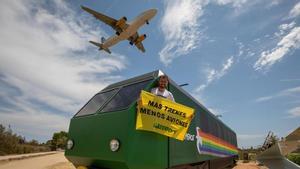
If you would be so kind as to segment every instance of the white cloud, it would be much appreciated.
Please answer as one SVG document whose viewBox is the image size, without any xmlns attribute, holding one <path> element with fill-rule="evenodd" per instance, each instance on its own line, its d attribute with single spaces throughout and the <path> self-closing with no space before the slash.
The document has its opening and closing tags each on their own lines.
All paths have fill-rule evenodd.
<svg viewBox="0 0 300 169">
<path fill-rule="evenodd" d="M 288 23 L 279 25 L 278 30 L 279 28 L 279 32 L 276 32 L 275 35 L 276 36 L 280 38 L 293 28 L 295 27 L 296 23 L 295 21 L 291 21 L 293 22 L 286 24 Z"/>
<path fill-rule="evenodd" d="M 255 100 L 257 102 L 262 102 L 270 100 L 274 98 L 274 96 L 263 96 L 265 97 L 260 97 Z"/>
<path fill-rule="evenodd" d="M 88 19 L 72 10 L 65 1 L 58 0 L 44 4 L 42 2 L 30 1 L 25 1 L 3 0 L 0 9 L 0 22 L 2 23 L 0 29 L 0 72 L 2 81 L 20 90 L 21 94 L 17 96 L 11 95 L 10 91 L 0 90 L 1 97 L 9 100 L 5 100 L 15 106 L 15 109 L 0 109 L 1 118 L 1 122 L 9 121 L 13 125 L 17 125 L 21 128 L 36 131 L 39 124 L 37 118 L 43 119 L 41 123 L 49 124 L 49 131 L 55 129 L 66 129 L 68 122 L 66 119 L 76 112 L 89 98 L 108 84 L 121 77 L 113 74 L 117 73 L 126 68 L 127 65 L 125 56 L 114 53 L 108 57 L 102 53 L 98 53 L 93 47 L 89 45 L 88 40 L 95 39 L 106 34 L 96 26 Z M 32 101 L 40 102 L 65 114 L 53 114 L 54 112 L 33 104 Z M 51 11 L 44 8 L 44 6 L 52 6 Z M 21 118 L 27 123 L 19 123 Z M 11 118 L 6 114 L 11 113 Z M 90 51 L 87 49 L 93 49 L 94 51 Z M 36 135 L 40 135 L 37 131 Z M 17 109 L 21 110 L 19 113 Z"/>
<path fill-rule="evenodd" d="M 283 31 L 288 30 L 292 28 L 296 25 L 295 21 L 292 22 L 288 24 L 283 24 L 279 26 L 279 29 Z"/>
<path fill-rule="evenodd" d="M 287 82 L 300 81 L 300 78 L 291 78 L 289 79 L 282 79 L 279 81 L 283 82 Z"/>
<path fill-rule="evenodd" d="M 282 0 L 272 0 L 270 4 L 269 2 L 270 1 L 266 1 L 269 3 L 268 7 L 270 7 L 268 8 L 278 5 L 284 1 Z"/>
<path fill-rule="evenodd" d="M 224 111 L 220 110 L 221 109 L 211 108 L 211 107 L 207 109 L 212 113 L 217 116 L 220 115 L 221 117 L 223 113 L 224 115 Z"/>
<path fill-rule="evenodd" d="M 273 95 L 260 97 L 255 100 L 257 102 L 262 102 L 267 101 L 272 99 L 281 97 L 294 96 L 298 96 L 300 93 L 300 86 L 296 87 L 283 90 Z"/>
<path fill-rule="evenodd" d="M 292 118 L 296 117 L 300 117 L 300 107 L 295 107 L 291 109 L 288 111 L 289 116 L 288 117 Z"/>
<path fill-rule="evenodd" d="M 281 95 L 291 95 L 299 93 L 300 95 L 300 86 L 299 86 L 297 87 L 296 87 L 284 90 L 281 92 L 280 91 Z"/>
<path fill-rule="evenodd" d="M 269 8 L 275 5 L 276 4 L 271 4 L 275 1 L 273 0 L 264 1 L 260 0 L 211 0 L 212 3 L 215 4 L 232 8 L 232 9 L 228 16 L 226 16 L 230 18 L 228 19 L 234 19 L 244 14 L 249 12 L 258 5 L 264 6 L 265 8 Z"/>
<path fill-rule="evenodd" d="M 205 70 L 206 78 L 206 82 L 198 86 L 194 91 L 192 95 L 200 102 L 203 103 L 205 102 L 204 98 L 201 96 L 203 91 L 212 83 L 217 80 L 221 78 L 226 74 L 233 64 L 234 63 L 233 58 L 233 56 L 232 56 L 228 58 L 225 63 L 223 63 L 222 67 L 220 70 L 212 69 L 210 68 Z M 215 115 L 220 115 L 224 114 L 224 110 L 219 109 L 211 107 L 209 107 L 208 110 Z M 200 99 L 201 97 L 201 101 Z M 206 103 L 205 105 L 207 105 Z"/>
<path fill-rule="evenodd" d="M 299 2 L 296 4 L 295 5 L 291 10 L 289 14 L 290 19 L 291 18 L 294 18 L 300 15 L 300 2 Z"/>
<path fill-rule="evenodd" d="M 165 45 L 161 51 L 159 52 L 160 60 L 166 65 L 170 64 L 174 58 L 176 58 L 180 56 L 188 53 L 192 50 L 196 48 L 201 38 L 200 35 L 201 35 L 199 18 L 203 15 L 203 7 L 209 2 L 205 0 L 194 1 L 192 0 L 180 1 L 182 0 L 171 0 L 169 1 L 165 1 L 165 12 L 160 25 L 165 38 Z"/>
<path fill-rule="evenodd" d="M 197 87 L 195 91 L 198 92 L 200 92 L 204 90 L 208 85 L 209 84 L 202 84 L 198 87 Z"/>
<path fill-rule="evenodd" d="M 213 1 L 219 5 L 231 5 L 235 8 L 240 8 L 249 1 L 247 0 L 215 0 Z"/>
<path fill-rule="evenodd" d="M 197 88 L 195 90 L 196 92 L 200 92 L 202 91 L 209 85 L 214 81 L 219 79 L 225 75 L 228 71 L 231 66 L 232 66 L 234 62 L 233 60 L 233 56 L 231 56 L 231 57 L 227 59 L 225 63 L 223 64 L 221 69 L 220 70 L 212 69 L 207 69 L 206 71 L 206 75 L 207 79 L 206 83 L 202 84 Z"/>
<path fill-rule="evenodd" d="M 291 51 L 300 47 L 300 27 L 294 27 L 293 29 L 278 42 L 276 47 L 275 48 L 271 50 L 267 50 L 262 52 L 260 57 L 253 66 L 255 70 L 259 70 L 266 69 L 270 68 L 274 63 L 278 62 Z"/>
<path fill-rule="evenodd" d="M 243 0 L 187 0 L 183 1 L 179 0 L 165 0 L 164 13 L 160 25 L 160 27 L 163 33 L 165 41 L 163 47 L 159 53 L 160 61 L 166 65 L 169 65 L 176 58 L 186 55 L 196 48 L 200 45 L 203 38 L 207 38 L 204 32 L 206 28 L 204 24 L 202 27 L 203 20 L 201 19 L 204 15 L 205 7 L 209 4 L 221 6 L 229 6 L 234 9 L 232 13 L 234 17 L 238 16 L 248 10 L 255 5 L 261 3 L 265 3 L 264 1 L 254 0 L 255 1 Z M 280 0 L 272 0 L 271 2 L 273 5 L 278 4 Z M 211 40 L 207 41 L 211 43 Z M 269 0 L 267 3 L 270 4 Z"/>
<path fill-rule="evenodd" d="M 35 104 L 30 103 L 27 98 L 23 96 L 19 97 L 10 98 L 6 96 L 6 100 L 16 108 L 0 108 L 0 123 L 6 126 L 10 125 L 13 129 L 14 132 L 20 133 L 27 138 L 33 139 L 40 139 L 40 141 L 45 141 L 50 138 L 51 134 L 58 131 L 63 130 L 67 131 L 69 123 L 69 117 L 59 114 L 54 114 L 53 112 L 45 111 Z"/>
</svg>

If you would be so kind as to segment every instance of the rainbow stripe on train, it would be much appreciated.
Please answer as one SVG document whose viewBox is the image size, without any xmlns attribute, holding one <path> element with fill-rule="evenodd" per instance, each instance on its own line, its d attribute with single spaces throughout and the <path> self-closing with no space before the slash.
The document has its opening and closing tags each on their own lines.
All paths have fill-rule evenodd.
<svg viewBox="0 0 300 169">
<path fill-rule="evenodd" d="M 202 154 L 206 154 L 221 157 L 226 157 L 233 156 L 237 155 L 238 152 L 237 147 L 219 138 L 208 133 L 203 132 L 199 127 L 196 128 L 197 134 L 197 148 L 199 153 Z"/>
</svg>

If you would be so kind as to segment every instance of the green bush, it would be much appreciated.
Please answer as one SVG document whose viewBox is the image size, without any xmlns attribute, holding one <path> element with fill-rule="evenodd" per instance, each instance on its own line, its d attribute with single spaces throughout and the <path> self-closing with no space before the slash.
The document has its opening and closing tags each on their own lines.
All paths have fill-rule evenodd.
<svg viewBox="0 0 300 169">
<path fill-rule="evenodd" d="M 65 149 L 66 147 L 68 137 L 68 133 L 63 131 L 55 133 L 54 132 L 52 139 L 50 143 L 51 145 L 51 149 L 54 150 L 61 149 Z"/>
<path fill-rule="evenodd" d="M 13 133 L 11 129 L 7 129 L 2 125 L 0 123 L 0 156 L 11 154 L 19 154 L 30 153 L 41 152 L 50 151 L 50 147 L 44 144 L 39 144 L 38 141 L 34 140 L 32 140 L 28 142 L 26 142 L 25 138 L 17 135 Z"/>
<path fill-rule="evenodd" d="M 291 161 L 299 165 L 300 165 L 300 153 L 292 153 L 288 155 L 287 158 Z"/>
</svg>

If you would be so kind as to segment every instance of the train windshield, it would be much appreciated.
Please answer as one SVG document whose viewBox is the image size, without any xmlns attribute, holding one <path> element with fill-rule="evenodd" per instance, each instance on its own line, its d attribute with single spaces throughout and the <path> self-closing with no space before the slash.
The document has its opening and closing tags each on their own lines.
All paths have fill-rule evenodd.
<svg viewBox="0 0 300 169">
<path fill-rule="evenodd" d="M 144 89 L 151 80 L 146 80 L 148 81 L 144 81 L 129 85 L 122 87 L 120 90 L 111 100 L 101 111 L 101 112 L 105 112 L 116 111 L 126 108 L 139 97 L 139 95 L 142 89 Z"/>
<path fill-rule="evenodd" d="M 107 100 L 117 92 L 117 89 L 114 89 L 109 91 L 100 93 L 96 95 L 74 116 L 81 116 L 93 114 L 97 112 L 104 104 Z"/>
</svg>

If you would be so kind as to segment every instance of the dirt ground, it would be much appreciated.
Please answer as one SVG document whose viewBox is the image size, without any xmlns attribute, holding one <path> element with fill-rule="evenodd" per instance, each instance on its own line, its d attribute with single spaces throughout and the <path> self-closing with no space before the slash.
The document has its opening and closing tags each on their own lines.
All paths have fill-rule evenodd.
<svg viewBox="0 0 300 169">
<path fill-rule="evenodd" d="M 252 162 L 244 163 L 241 161 L 239 161 L 235 167 L 232 168 L 235 169 L 268 169 L 267 167 L 263 166 L 259 166 L 258 163 Z"/>
<path fill-rule="evenodd" d="M 0 169 L 75 169 L 75 167 L 64 157 L 64 153 L 62 152 L 56 154 L 30 158 L 21 160 L 16 160 L 8 162 L 4 162 L 0 163 Z M 239 161 L 236 166 L 231 169 L 266 169 L 268 168 L 262 166 L 258 166 L 258 164 L 253 162 L 245 163 Z"/>
<path fill-rule="evenodd" d="M 59 163 L 52 166 L 46 169 L 75 169 L 75 167 L 69 162 L 61 162 L 63 163 Z"/>
<path fill-rule="evenodd" d="M 7 162 L 1 162 L 0 165 L 0 169 L 75 169 L 75 167 L 69 162 L 67 160 L 64 156 L 64 154 L 65 153 L 61 152 L 60 153 L 49 155 L 37 157 L 30 158 L 19 160 L 15 160 Z"/>
</svg>

